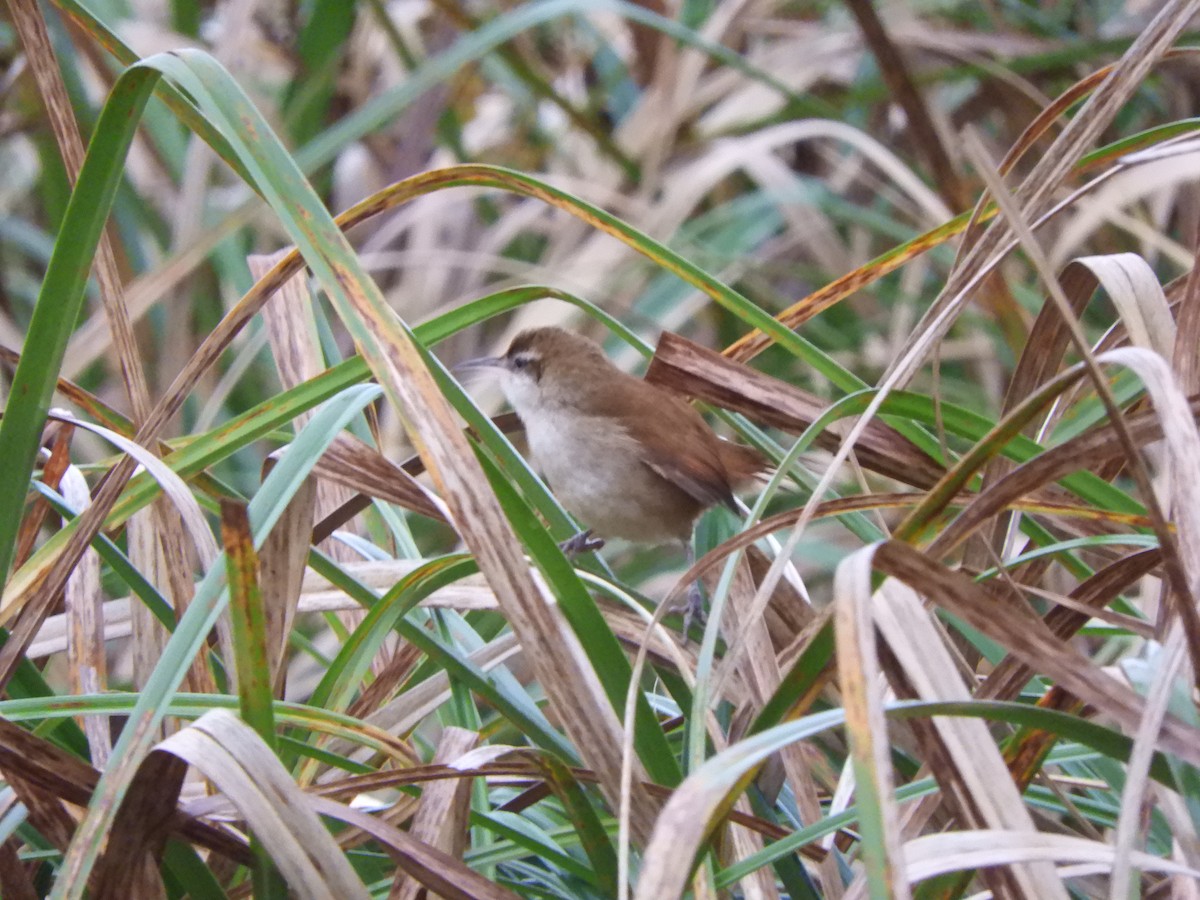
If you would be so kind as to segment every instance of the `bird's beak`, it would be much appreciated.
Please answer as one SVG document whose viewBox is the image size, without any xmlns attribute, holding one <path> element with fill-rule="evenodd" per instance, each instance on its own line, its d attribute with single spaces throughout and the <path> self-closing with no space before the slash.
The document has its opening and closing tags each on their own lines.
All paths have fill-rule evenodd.
<svg viewBox="0 0 1200 900">
<path fill-rule="evenodd" d="M 507 367 L 506 360 L 502 357 L 482 357 L 464 361 L 456 364 L 452 368 L 452 372 L 456 375 L 468 374 L 482 370 L 489 369 L 502 369 Z"/>
</svg>

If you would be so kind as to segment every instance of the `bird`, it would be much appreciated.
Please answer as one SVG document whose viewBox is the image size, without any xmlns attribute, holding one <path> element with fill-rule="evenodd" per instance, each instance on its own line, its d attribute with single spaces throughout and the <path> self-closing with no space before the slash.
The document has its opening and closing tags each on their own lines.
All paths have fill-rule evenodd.
<svg viewBox="0 0 1200 900">
<path fill-rule="evenodd" d="M 687 548 L 689 562 L 694 559 L 691 538 L 696 520 L 704 510 L 719 503 L 737 512 L 736 492 L 749 486 L 767 466 L 767 458 L 755 448 L 719 438 L 696 409 L 680 395 L 621 370 L 604 353 L 598 342 L 560 327 L 536 327 L 516 334 L 503 356 L 469 360 L 454 367 L 456 371 L 487 369 L 499 372 L 499 386 L 524 426 L 532 461 L 560 503 L 585 528 L 561 546 L 571 556 L 601 548 L 609 537 L 650 545 L 677 543 Z M 695 585 L 689 593 L 684 630 L 702 614 L 702 599 Z"/>
</svg>

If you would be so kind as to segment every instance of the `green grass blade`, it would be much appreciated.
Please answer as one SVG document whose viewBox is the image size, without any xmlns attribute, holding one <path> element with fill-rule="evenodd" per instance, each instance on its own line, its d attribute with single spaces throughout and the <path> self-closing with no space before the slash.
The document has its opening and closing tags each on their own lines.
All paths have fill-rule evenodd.
<svg viewBox="0 0 1200 900">
<path fill-rule="evenodd" d="M 123 172 L 124 159 L 134 133 L 138 116 L 148 99 L 158 77 L 146 72 L 135 72 L 119 79 L 100 117 L 71 198 L 41 288 L 0 425 L 0 518 L 0 578 L 6 578 L 41 435 L 69 338 L 77 322 L 92 261 Z"/>
</svg>

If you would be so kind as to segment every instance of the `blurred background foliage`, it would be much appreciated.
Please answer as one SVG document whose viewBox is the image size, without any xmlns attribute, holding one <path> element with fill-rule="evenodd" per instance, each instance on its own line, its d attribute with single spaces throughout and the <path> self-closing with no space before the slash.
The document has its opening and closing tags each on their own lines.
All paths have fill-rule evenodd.
<svg viewBox="0 0 1200 900">
<path fill-rule="evenodd" d="M 1186 49 L 1197 29 L 1188 3 L 782 2 L 778 0 L 455 2 L 448 0 L 64 0 L 12 3 L 0 26 L 0 336 L 8 368 L 29 334 L 52 255 L 78 235 L 65 226 L 72 181 L 15 10 L 37 9 L 56 58 L 63 96 L 87 142 L 118 76 L 136 60 L 189 47 L 206 53 L 252 102 L 329 211 L 369 209 L 347 233 L 357 258 L 394 311 L 444 363 L 494 353 L 530 324 L 565 324 L 597 336 L 617 363 L 638 373 L 664 330 L 748 362 L 744 341 L 765 316 L 780 316 L 801 338 L 764 347 L 750 365 L 797 390 L 818 409 L 883 380 L 923 339 L 935 342 L 883 410 L 900 468 L 913 446 L 938 474 L 905 478 L 841 456 L 816 500 L 836 501 L 788 545 L 792 613 L 770 612 L 761 645 L 730 626 L 676 653 L 657 643 L 640 683 L 660 728 L 637 755 L 665 786 L 756 734 L 796 753 L 771 791 L 744 760 L 719 802 L 698 803 L 696 895 L 823 897 L 908 891 L 906 877 L 870 862 L 896 858 L 889 795 L 871 825 L 845 812 L 854 795 L 850 746 L 872 737 L 849 707 L 850 741 L 831 718 L 843 704 L 832 678 L 869 663 L 820 627 L 839 596 L 833 573 L 849 553 L 892 534 L 924 550 L 947 577 L 965 572 L 1025 598 L 1006 631 L 1120 567 L 1074 644 L 1080 665 L 1126 664 L 1122 684 L 1173 691 L 1180 739 L 1194 733 L 1196 713 L 1172 625 L 1195 601 L 1185 523 L 1156 528 L 1136 466 L 1102 441 L 1079 451 L 1071 498 L 1051 486 L 1075 469 L 1033 469 L 1039 447 L 987 429 L 1083 353 L 1051 335 L 1046 288 L 1029 251 L 971 260 L 992 208 L 962 237 L 994 166 L 1019 146 L 1005 174 L 1018 195 L 1060 153 L 1074 168 L 1046 188 L 1061 209 L 1036 232 L 1052 272 L 1081 258 L 1106 257 L 1117 274 L 1068 287 L 1089 341 L 1152 348 L 1173 366 L 1179 396 L 1192 394 L 1183 312 L 1199 217 L 1192 146 L 1200 81 L 1195 50 L 1141 47 L 1157 15 L 1174 21 L 1173 46 Z M 83 625 L 58 596 L 32 603 L 64 504 L 0 509 L 21 536 L 2 612 L 13 634 L 29 631 L 0 713 L 100 772 L 142 690 L 170 670 L 164 738 L 198 715 L 237 705 L 300 788 L 357 803 L 523 897 L 598 897 L 687 879 L 693 844 L 666 865 L 634 818 L 632 875 L 618 859 L 631 836 L 617 827 L 616 770 L 599 773 L 530 666 L 463 551 L 472 549 L 427 501 L 388 494 L 389 463 L 414 462 L 423 414 L 364 394 L 337 394 L 358 449 L 326 457 L 320 477 L 345 492 L 316 499 L 317 545 L 269 576 L 295 586 L 282 661 L 271 659 L 272 622 L 255 624 L 255 589 L 233 590 L 234 617 L 196 662 L 148 619 L 150 608 L 173 627 L 224 536 L 230 560 L 263 535 L 220 515 L 221 503 L 266 499 L 268 457 L 280 447 L 316 466 L 320 437 L 296 438 L 304 410 L 335 392 L 316 377 L 356 354 L 345 312 L 314 275 L 283 314 L 249 319 L 206 361 L 194 356 L 270 267 L 246 259 L 290 247 L 306 215 L 281 213 L 223 121 L 171 73 L 140 121 L 114 193 L 107 231 L 151 405 L 192 365 L 196 378 L 149 446 L 186 480 L 210 535 L 172 544 L 156 518 L 137 526 L 132 482 L 103 531 L 111 544 L 88 595 L 99 615 Z M 967 813 L 972 782 L 903 834 L 931 838 L 942 827 L 1038 829 L 1116 849 L 1123 860 L 1069 881 L 1074 896 L 1105 896 L 1132 882 L 1154 897 L 1187 883 L 1197 867 L 1195 770 L 1174 744 L 1157 745 L 1152 792 L 1171 809 L 1128 825 L 1121 804 L 1145 799 L 1122 775 L 1129 741 L 1087 731 L 1085 703 L 1111 714 L 1098 697 L 1048 699 L 1063 681 L 956 609 L 943 615 L 965 696 L 1011 652 L 1031 667 L 1005 698 L 1067 711 L 1064 742 L 994 728 L 1024 798 L 1016 821 Z M 0 886 L 15 897 L 112 889 L 117 864 L 34 798 L 116 816 L 117 803 L 80 773 L 71 796 L 0 758 Z M 186 812 L 242 849 L 176 837 L 136 882 L 174 896 L 282 896 L 282 878 L 301 894 L 303 866 L 274 844 L 209 767 L 195 762 L 181 795 Z M 558 540 L 572 528 L 496 435 L 483 431 L 481 459 L 528 551 L 558 591 L 595 590 L 645 613 L 678 582 L 683 559 L 669 550 L 614 546 L 573 573 L 527 530 L 544 520 Z M 144 417 L 94 275 L 56 375 L 74 386 L 53 401 L 130 436 Z M 559 594 L 588 657 L 569 680 L 596 666 L 616 716 L 629 665 L 602 654 L 641 646 L 641 622 L 611 605 L 587 621 Z M 332 831 L 369 894 L 415 897 L 420 876 L 388 855 L 399 842 L 347 819 Z M 1048 871 L 972 858 L 965 873 L 925 883 L 927 896 L 1016 895 Z M 1000 476 L 982 464 L 1001 455 L 1026 466 L 1029 482 L 973 527 L 978 545 L 937 544 L 962 508 Z M 794 447 L 781 490 L 755 513 L 797 516 L 833 459 L 836 441 Z M 954 791 L 929 779 L 939 736 L 892 723 L 893 773 L 910 797 Z M 416 771 L 452 761 L 475 744 L 542 748 L 507 771 L 487 753 L 462 766 L 479 775 L 461 796 L 422 794 Z M 1107 65 L 1146 57 L 1154 66 L 1125 77 L 1123 99 L 1082 147 L 1064 133 Z M 1099 427 L 1106 408 L 1087 380 L 1026 433 L 1049 447 Z M 800 433 L 731 401 L 722 428 L 782 459 Z M 62 438 L 62 452 L 93 493 L 118 460 L 111 443 L 81 428 Z M 473 401 L 439 381 L 453 405 L 475 427 L 502 409 L 493 387 L 469 384 Z M 1111 369 L 1111 389 L 1127 413 L 1145 412 L 1144 375 Z M 696 544 L 703 553 L 736 536 L 743 523 L 721 510 L 703 519 Z M 1169 309 L 1180 323 L 1174 354 L 1131 325 Z M 1194 479 L 1193 428 L 1174 445 L 1175 486 Z M 1164 598 L 1158 547 L 1164 533 L 1183 541 L 1164 553 L 1184 573 Z M 90 629 L 92 677 L 66 642 L 71 629 Z M 928 311 L 980 276 L 943 328 Z M 1178 881 L 1129 855 L 1134 846 L 1186 869 Z M 896 678 L 892 647 L 893 700 L 931 700 L 923 686 Z M 753 673 L 737 654 L 766 647 L 775 674 Z M 711 382 L 745 401 L 750 387 L 712 367 Z M 434 887 L 446 896 L 486 896 L 482 884 L 464 881 Z M 1140 708 L 1105 725 L 1144 722 L 1154 748 L 1155 713 Z M 36 476 L 56 495 L 62 475 L 43 454 Z M 357 493 L 371 500 L 351 522 L 333 511 Z M 141 797 L 132 769 L 118 778 L 126 808 Z M 933 483 L 948 470 L 964 474 L 939 501 Z M 738 796 L 742 828 L 718 829 Z M 306 560 L 328 581 L 299 588 Z M 440 833 L 416 796 L 458 830 Z M 759 579 L 779 542 L 760 542 Z M 216 719 L 214 744 L 242 739 Z M 261 431 L 228 436 L 263 410 Z M 473 681 L 466 658 L 497 667 Z M 73 724 L 73 696 L 95 713 Z M 1111 294 L 1122 278 L 1133 286 L 1124 305 Z M 243 118 L 249 143 L 272 141 Z M 593 645 L 583 621 L 611 630 Z M 21 733 L 0 737 L 19 756 Z"/>
</svg>

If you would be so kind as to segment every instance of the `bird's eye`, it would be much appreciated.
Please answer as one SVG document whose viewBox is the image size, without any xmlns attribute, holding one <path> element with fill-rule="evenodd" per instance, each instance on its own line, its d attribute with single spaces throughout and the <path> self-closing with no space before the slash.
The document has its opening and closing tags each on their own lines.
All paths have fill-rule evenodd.
<svg viewBox="0 0 1200 900">
<path fill-rule="evenodd" d="M 515 374 L 519 374 L 524 378 L 530 378 L 535 382 L 540 381 L 541 373 L 541 361 L 538 355 L 526 352 L 520 352 L 512 356 L 509 361 L 509 370 Z"/>
</svg>

